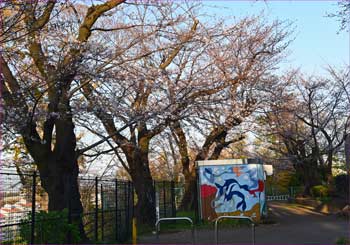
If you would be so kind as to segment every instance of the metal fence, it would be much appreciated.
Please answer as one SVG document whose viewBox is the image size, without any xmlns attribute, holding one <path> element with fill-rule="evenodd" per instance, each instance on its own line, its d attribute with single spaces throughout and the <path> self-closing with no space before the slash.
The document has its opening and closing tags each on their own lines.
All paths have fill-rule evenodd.
<svg viewBox="0 0 350 245">
<path fill-rule="evenodd" d="M 47 227 L 54 223 L 59 224 L 63 222 L 70 222 L 72 214 L 68 214 L 49 216 L 42 215 L 48 211 L 48 196 L 41 186 L 39 178 L 35 173 L 27 173 L 20 176 L 16 173 L 0 172 L 1 187 L 0 216 L 0 244 L 41 244 L 47 242 Z M 79 177 L 78 180 L 83 210 L 82 218 L 85 232 L 89 240 L 96 242 L 125 242 L 130 240 L 132 229 L 132 220 L 136 198 L 132 182 L 124 180 L 101 178 L 97 177 L 93 178 Z M 158 206 L 158 217 L 175 217 L 177 208 L 181 199 L 183 192 L 181 185 L 171 181 L 154 181 Z"/>
<path fill-rule="evenodd" d="M 172 182 L 166 181 L 154 181 L 155 190 L 156 194 L 156 204 L 157 202 L 156 208 L 157 216 L 160 218 L 170 217 L 174 217 L 176 216 L 176 212 L 175 191 L 175 182 L 171 181 Z"/>
<path fill-rule="evenodd" d="M 84 211 L 83 214 L 83 221 L 85 232 L 88 237 L 91 241 L 114 241 L 123 242 L 128 240 L 131 235 L 131 218 L 133 214 L 134 199 L 133 196 L 134 191 L 132 183 L 129 181 L 113 179 L 102 179 L 97 177 L 95 178 L 79 178 L 80 193 Z"/>
<path fill-rule="evenodd" d="M 48 243 L 47 237 L 53 234 L 47 234 L 48 227 L 64 223 L 70 224 L 72 215 L 69 211 L 65 214 L 46 216 L 48 209 L 48 195 L 41 186 L 39 177 L 35 173 L 27 173 L 19 175 L 15 173 L 0 171 L 0 244 L 36 244 Z M 82 219 L 85 232 L 89 240 L 95 242 L 108 242 L 118 243 L 130 241 L 132 233 L 132 218 L 134 214 L 134 206 L 137 199 L 132 182 L 125 180 L 95 177 L 95 178 L 79 176 L 78 180 L 83 210 Z M 172 181 L 153 181 L 155 191 L 156 203 L 156 210 L 157 218 L 161 218 L 176 217 L 176 212 L 180 205 L 184 192 L 184 187 L 181 183 L 177 183 Z M 273 186 L 269 186 L 265 189 L 267 200 L 284 200 L 302 193 L 303 187 L 291 187 L 287 190 L 281 191 Z M 70 235 L 64 243 L 74 242 Z M 198 217 L 198 210 L 196 205 L 194 212 Z"/>
<path fill-rule="evenodd" d="M 285 201 L 291 199 L 289 198 L 294 198 L 299 195 L 303 194 L 304 188 L 301 186 L 292 186 L 285 190 L 281 190 L 280 188 L 273 186 L 268 186 L 265 190 L 266 196 L 266 200 L 269 201 Z"/>
</svg>

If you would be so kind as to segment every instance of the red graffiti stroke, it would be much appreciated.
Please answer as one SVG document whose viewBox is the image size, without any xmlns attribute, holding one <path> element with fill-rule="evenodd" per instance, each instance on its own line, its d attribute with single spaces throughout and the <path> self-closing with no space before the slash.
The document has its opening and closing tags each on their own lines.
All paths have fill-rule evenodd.
<svg viewBox="0 0 350 245">
<path fill-rule="evenodd" d="M 264 188 L 264 182 L 262 180 L 258 180 L 258 188 L 253 190 L 249 190 L 249 193 L 253 195 L 254 195 L 255 198 L 256 196 L 256 192 L 263 192 Z"/>
<path fill-rule="evenodd" d="M 204 184 L 205 185 L 201 185 L 201 195 L 204 199 L 205 198 L 209 196 L 213 196 L 211 195 L 216 194 L 217 190 L 217 188 L 216 187 Z"/>
</svg>

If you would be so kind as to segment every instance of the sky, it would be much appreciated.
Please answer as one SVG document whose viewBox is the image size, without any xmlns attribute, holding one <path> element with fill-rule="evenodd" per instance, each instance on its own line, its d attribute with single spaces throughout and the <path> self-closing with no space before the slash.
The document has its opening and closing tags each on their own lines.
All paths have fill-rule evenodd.
<svg viewBox="0 0 350 245">
<path fill-rule="evenodd" d="M 309 74 L 326 74 L 325 68 L 329 65 L 336 66 L 340 66 L 349 65 L 349 36 L 349 32 L 343 31 L 339 32 L 340 23 L 335 18 L 325 17 L 330 13 L 336 13 L 338 9 L 337 1 L 240 1 L 231 1 L 205 1 L 203 2 L 208 13 L 218 16 L 227 16 L 232 15 L 238 17 L 254 14 L 259 14 L 262 10 L 266 14 L 269 20 L 279 19 L 293 22 L 295 30 L 293 35 L 295 39 L 289 47 L 290 54 L 285 62 L 280 65 L 282 69 L 287 69 L 291 67 L 297 67 Z"/>
</svg>

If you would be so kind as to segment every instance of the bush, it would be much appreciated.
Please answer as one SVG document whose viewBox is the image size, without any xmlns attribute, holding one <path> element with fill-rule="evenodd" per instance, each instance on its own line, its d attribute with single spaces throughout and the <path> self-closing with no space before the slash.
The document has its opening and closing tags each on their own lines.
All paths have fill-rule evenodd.
<svg viewBox="0 0 350 245">
<path fill-rule="evenodd" d="M 339 194 L 345 194 L 349 192 L 348 187 L 349 189 L 349 178 L 347 174 L 341 174 L 334 177 L 334 183 L 336 191 Z"/>
<path fill-rule="evenodd" d="M 311 189 L 311 194 L 313 197 L 317 197 L 321 198 L 328 197 L 329 195 L 329 190 L 327 186 L 319 185 L 315 186 L 314 185 Z"/>
<path fill-rule="evenodd" d="M 66 209 L 62 211 L 51 211 L 49 212 L 41 211 L 35 214 L 35 243 L 46 244 L 63 244 L 67 242 L 69 234 L 71 243 L 77 243 L 80 241 L 79 230 L 77 225 L 68 223 L 68 212 Z M 22 220 L 20 227 L 20 235 L 25 241 L 30 242 L 31 234 L 31 218 L 32 216 L 30 212 L 27 217 Z"/>
</svg>

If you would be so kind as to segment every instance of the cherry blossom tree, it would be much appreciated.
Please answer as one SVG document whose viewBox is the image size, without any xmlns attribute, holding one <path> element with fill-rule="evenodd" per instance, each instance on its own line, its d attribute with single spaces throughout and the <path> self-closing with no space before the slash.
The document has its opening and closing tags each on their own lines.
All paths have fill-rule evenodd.
<svg viewBox="0 0 350 245">
<path fill-rule="evenodd" d="M 46 2 L 38 1 L 31 1 L 19 6 L 16 2 L 7 3 L 3 6 L 2 11 L 8 10 L 8 15 L 4 16 L 3 23 L 8 26 L 4 29 L 8 34 L 2 33 L 2 40 L 6 41 L 0 56 L 2 100 L 5 106 L 4 119 L 6 126 L 21 137 L 39 172 L 41 184 L 49 196 L 49 210 L 61 210 L 70 206 L 74 215 L 74 219 L 80 229 L 82 239 L 86 239 L 81 218 L 83 209 L 80 199 L 77 179 L 79 170 L 77 162 L 76 137 L 74 130 L 73 112 L 69 93 L 84 58 L 89 39 L 92 34 L 92 29 L 96 21 L 104 14 L 120 5 L 123 1 L 112 0 L 85 8 L 84 15 L 81 19 L 77 18 L 73 36 L 66 31 L 57 32 L 48 27 L 50 23 L 61 23 L 61 17 L 67 14 L 70 4 L 63 2 L 58 4 L 56 1 L 50 0 Z M 20 21 L 13 21 L 19 17 Z M 10 38 L 16 34 L 17 38 Z"/>
</svg>

